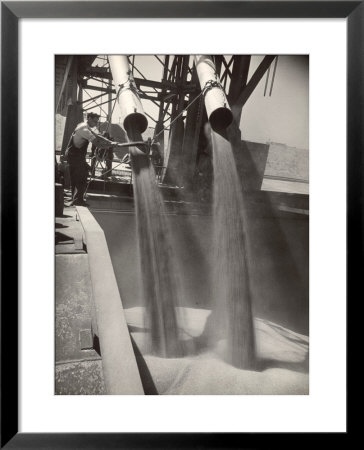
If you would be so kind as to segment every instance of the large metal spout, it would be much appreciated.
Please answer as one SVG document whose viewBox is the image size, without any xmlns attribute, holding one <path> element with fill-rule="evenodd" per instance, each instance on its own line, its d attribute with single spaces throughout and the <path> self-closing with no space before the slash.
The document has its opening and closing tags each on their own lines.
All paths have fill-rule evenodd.
<svg viewBox="0 0 364 450">
<path fill-rule="evenodd" d="M 212 58 L 206 55 L 195 55 L 194 59 L 201 88 L 204 92 L 204 98 L 208 119 L 213 130 L 216 131 L 220 131 L 227 128 L 232 122 L 233 116 L 224 91 L 216 71 L 215 65 Z"/>
<path fill-rule="evenodd" d="M 142 105 L 138 94 L 137 89 L 129 64 L 127 56 L 123 55 L 109 55 L 108 58 L 111 72 L 117 94 L 118 101 L 120 108 L 122 126 L 128 135 L 132 132 L 142 133 L 148 128 L 148 121 L 144 113 Z"/>
</svg>

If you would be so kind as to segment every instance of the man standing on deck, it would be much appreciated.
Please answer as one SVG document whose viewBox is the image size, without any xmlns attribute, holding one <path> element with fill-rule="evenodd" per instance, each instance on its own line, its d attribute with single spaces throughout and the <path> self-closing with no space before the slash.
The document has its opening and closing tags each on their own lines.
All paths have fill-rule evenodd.
<svg viewBox="0 0 364 450">
<path fill-rule="evenodd" d="M 87 114 L 87 121 L 78 124 L 71 137 L 66 150 L 65 155 L 69 164 L 71 186 L 72 188 L 72 202 L 66 206 L 76 205 L 87 206 L 86 202 L 83 199 L 87 184 L 87 178 L 89 170 L 89 166 L 86 161 L 87 149 L 90 141 L 98 148 L 104 148 L 115 147 L 119 145 L 117 142 L 114 142 L 100 135 L 96 127 L 100 116 L 97 114 L 92 112 Z"/>
</svg>

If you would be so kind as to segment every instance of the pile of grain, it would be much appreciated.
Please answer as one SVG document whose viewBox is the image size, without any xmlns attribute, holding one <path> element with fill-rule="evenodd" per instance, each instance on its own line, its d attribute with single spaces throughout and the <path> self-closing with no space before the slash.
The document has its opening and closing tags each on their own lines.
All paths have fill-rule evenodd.
<svg viewBox="0 0 364 450">
<path fill-rule="evenodd" d="M 309 338 L 294 332 L 271 322 L 257 318 L 254 321 L 258 360 L 259 364 L 255 370 L 241 370 L 230 365 L 223 361 L 224 341 L 219 341 L 214 348 L 201 348 L 191 345 L 204 335 L 210 311 L 202 309 L 180 308 L 179 313 L 181 327 L 181 336 L 187 343 L 191 341 L 188 349 L 196 349 L 182 358 L 161 358 L 146 353 L 148 332 L 144 327 L 143 317 L 144 313 L 143 308 L 132 308 L 124 310 L 130 328 L 133 339 L 143 357 L 143 369 L 142 377 L 149 379 L 148 386 L 154 385 L 152 391 L 146 393 L 155 393 L 167 395 L 195 394 L 200 395 L 234 395 L 239 394 L 262 395 L 303 395 L 309 393 L 308 358 Z"/>
</svg>

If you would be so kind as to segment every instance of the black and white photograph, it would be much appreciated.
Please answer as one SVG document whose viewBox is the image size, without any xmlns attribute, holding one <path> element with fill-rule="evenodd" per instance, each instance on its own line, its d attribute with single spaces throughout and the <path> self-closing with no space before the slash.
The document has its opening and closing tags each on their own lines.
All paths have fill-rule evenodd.
<svg viewBox="0 0 364 450">
<path fill-rule="evenodd" d="M 1 348 L 0 448 L 268 448 L 276 441 L 288 447 L 332 437 L 343 448 L 350 432 L 348 359 L 350 355 L 349 299 L 359 293 L 363 270 L 361 238 L 363 226 L 363 43 L 364 3 L 338 0 L 317 1 L 173 0 L 57 1 L 1 1 Z"/>
<path fill-rule="evenodd" d="M 309 395 L 309 55 L 196 55 L 149 55 L 87 54 L 89 55 L 55 55 L 55 395 Z"/>
<path fill-rule="evenodd" d="M 349 435 L 349 386 L 348 360 L 350 353 L 349 299 L 360 292 L 362 247 L 363 167 L 363 44 L 364 2 L 340 1 L 150 0 L 104 1 L 1 1 L 1 275 L 1 448 L 248 448 L 304 445 L 332 437 L 343 448 Z"/>
</svg>

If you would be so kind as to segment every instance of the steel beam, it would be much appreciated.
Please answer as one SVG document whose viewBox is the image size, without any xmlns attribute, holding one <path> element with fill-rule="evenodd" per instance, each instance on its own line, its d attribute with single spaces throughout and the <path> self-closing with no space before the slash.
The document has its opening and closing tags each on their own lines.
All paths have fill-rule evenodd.
<svg viewBox="0 0 364 450">
<path fill-rule="evenodd" d="M 198 144 L 203 113 L 203 99 L 201 95 L 200 98 L 194 102 L 187 112 L 185 131 L 182 150 L 183 158 L 184 185 L 187 189 L 191 186 L 196 166 L 198 148 Z M 192 72 L 192 81 L 198 84 L 198 78 L 195 66 Z M 193 102 L 200 93 L 196 92 L 189 95 L 189 103 Z"/>
<path fill-rule="evenodd" d="M 112 88 L 112 80 L 109 81 L 109 86 L 108 86 L 110 90 L 108 93 L 108 121 L 111 126 L 112 120 L 112 114 L 113 110 L 112 103 L 113 99 L 112 98 L 112 93 L 110 92 Z"/>
<path fill-rule="evenodd" d="M 69 56 L 67 60 L 67 62 L 66 66 L 62 83 L 59 95 L 56 106 L 56 114 L 58 111 L 59 105 L 61 101 L 61 100 L 68 77 L 72 64 L 73 60 L 73 56 Z"/>
<path fill-rule="evenodd" d="M 135 77 L 134 80 L 137 86 L 144 86 L 159 89 L 167 88 L 175 90 L 177 89 L 176 85 L 172 82 L 171 82 L 166 79 L 162 81 L 158 81 L 150 80 L 143 78 Z M 100 67 L 94 68 L 96 67 L 91 67 L 81 73 L 82 76 L 89 77 L 93 77 L 98 76 L 99 78 L 103 78 L 109 80 L 113 79 L 111 75 L 107 68 Z M 188 82 L 186 84 L 186 89 L 191 89 L 191 90 L 195 88 L 195 86 L 190 86 Z"/>
<path fill-rule="evenodd" d="M 91 98 L 89 98 L 85 100 L 80 100 L 79 98 L 78 103 L 79 105 L 84 104 L 97 99 L 105 95 L 105 93 L 103 93 L 101 94 Z M 79 89 L 82 91 L 83 88 L 87 89 L 91 89 L 91 88 L 87 86 L 85 87 L 84 85 L 80 84 L 80 85 L 82 89 Z M 106 90 L 105 92 L 110 92 Z M 115 91 L 114 92 L 115 94 Z"/>
<path fill-rule="evenodd" d="M 273 87 L 274 83 L 275 77 L 277 67 L 278 59 L 278 55 L 275 60 L 275 62 L 273 72 L 270 91 L 269 94 L 270 97 L 272 94 Z"/>
<path fill-rule="evenodd" d="M 276 54 L 271 56 L 265 56 L 263 60 L 260 64 L 251 78 L 245 88 L 240 94 L 236 101 L 232 107 L 234 117 L 235 121 L 241 113 L 242 108 L 249 98 L 268 69 L 273 61 L 276 57 Z"/>
<path fill-rule="evenodd" d="M 100 108 L 105 115 L 106 117 L 107 115 L 107 114 L 103 108 L 102 109 L 100 105 L 96 103 L 96 101 L 92 99 L 90 94 L 85 90 L 85 93 L 90 97 L 92 102 L 95 103 L 95 107 L 100 107 Z"/>
<path fill-rule="evenodd" d="M 228 75 L 229 75 L 231 79 L 232 76 L 232 72 L 230 71 L 230 67 L 233 61 L 233 56 L 230 60 L 229 63 L 227 63 L 225 57 L 222 57 L 222 62 L 225 68 L 225 69 L 223 73 L 220 77 L 221 81 L 226 80 Z"/>
<path fill-rule="evenodd" d="M 234 59 L 232 70 L 232 73 L 229 91 L 228 98 L 230 105 L 234 105 L 245 88 L 247 83 L 248 76 L 251 59 L 251 55 L 236 55 L 232 58 Z M 241 111 L 240 109 L 240 114 L 237 115 L 236 120 L 240 124 Z"/>
<path fill-rule="evenodd" d="M 160 96 L 160 102 L 159 107 L 158 120 L 156 124 L 154 135 L 154 140 L 158 135 L 157 140 L 158 144 L 159 142 L 163 163 L 165 158 L 164 137 L 164 131 L 163 133 L 164 125 L 164 118 L 169 106 L 167 102 L 166 109 L 164 109 L 165 105 L 166 88 L 162 88 Z M 165 55 L 164 62 L 163 64 L 164 68 L 162 78 L 162 83 L 166 81 L 167 79 L 169 68 L 169 55 Z"/>
<path fill-rule="evenodd" d="M 98 86 L 88 85 L 87 83 L 83 82 L 81 85 L 83 89 L 92 90 L 105 93 L 106 94 L 116 94 L 116 90 L 115 89 L 111 89 Z M 153 102 L 158 106 L 160 106 L 156 102 L 161 100 L 160 96 L 154 97 L 150 96 L 140 91 L 138 91 L 139 97 L 145 99 L 149 100 Z M 94 97 L 94 98 L 98 98 L 105 94 L 102 94 L 102 95 Z M 84 103 L 87 101 L 86 99 Z"/>
<path fill-rule="evenodd" d="M 65 126 L 63 136 L 61 151 L 62 155 L 66 149 L 69 142 L 70 138 L 78 123 L 82 122 L 83 118 L 82 110 L 79 105 L 75 104 L 76 105 L 68 105 Z"/>
<path fill-rule="evenodd" d="M 139 97 L 142 98 L 156 102 L 159 101 L 165 102 L 167 100 L 172 96 L 176 96 L 177 94 L 177 90 L 173 93 L 169 92 L 169 93 L 158 92 L 156 97 L 149 96 L 145 93 L 139 90 L 138 93 L 139 93 Z M 107 93 L 111 93 L 115 94 L 116 93 L 115 89 L 111 89 L 99 86 L 89 85 L 88 85 L 86 80 L 82 80 L 80 85 L 81 85 L 83 89 L 93 90 L 95 91 Z M 193 92 L 192 86 L 188 86 L 190 87 L 187 89 L 183 89 L 186 94 L 189 92 Z M 86 99 L 85 102 L 87 101 Z"/>
<path fill-rule="evenodd" d="M 215 63 L 215 67 L 217 75 L 220 76 L 221 70 L 222 65 L 224 57 L 221 55 L 217 55 L 214 57 Z"/>
<path fill-rule="evenodd" d="M 182 150 L 184 134 L 184 124 L 182 115 L 170 126 L 169 145 L 169 152 L 168 163 L 166 171 L 165 181 L 173 185 L 181 186 L 183 181 L 182 166 Z M 186 82 L 188 71 L 189 55 L 184 55 L 175 57 L 176 61 L 175 68 L 175 80 L 177 86 L 181 86 Z M 185 92 L 180 89 L 179 94 L 176 98 L 172 108 L 172 121 L 181 114 L 185 106 Z"/>
<path fill-rule="evenodd" d="M 74 58 L 72 65 L 70 74 L 71 78 L 71 98 L 72 104 L 76 104 L 77 102 L 77 96 L 78 76 L 78 59 Z"/>
<path fill-rule="evenodd" d="M 95 105 L 93 106 L 89 106 L 88 108 L 84 108 L 84 111 L 87 111 L 92 109 L 96 107 L 100 107 L 105 104 L 108 104 L 108 115 L 107 113 L 108 117 L 110 114 L 111 102 L 116 100 L 116 96 L 114 99 L 109 99 L 101 103 L 95 103 Z"/>
<path fill-rule="evenodd" d="M 234 60 L 232 70 L 231 81 L 229 89 L 228 98 L 230 104 L 234 104 L 238 100 L 239 96 L 242 92 L 246 86 L 251 59 L 251 55 L 237 55 L 233 57 Z"/>
</svg>

